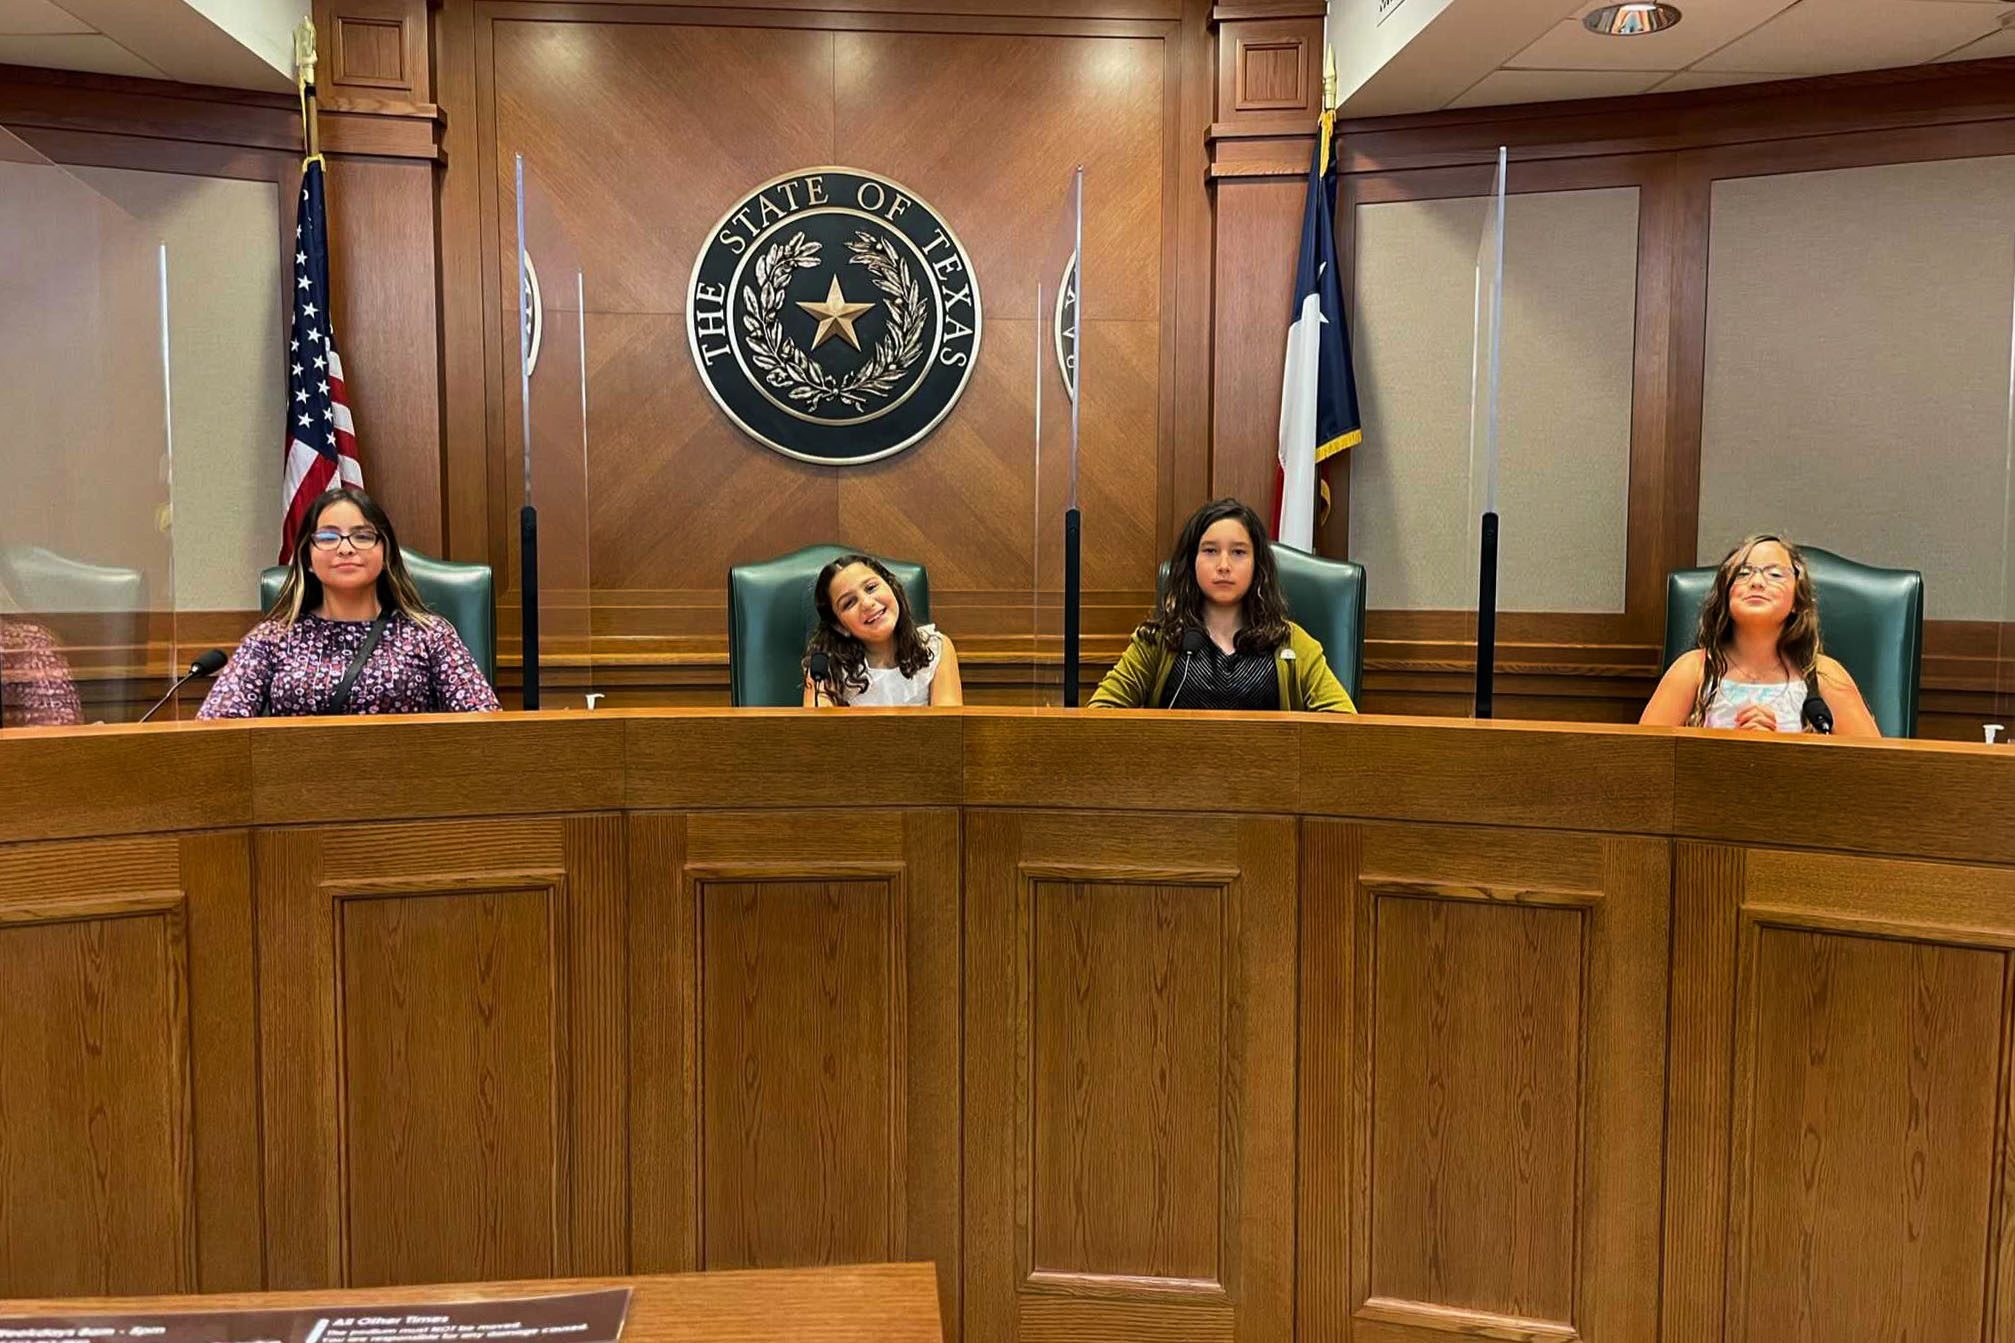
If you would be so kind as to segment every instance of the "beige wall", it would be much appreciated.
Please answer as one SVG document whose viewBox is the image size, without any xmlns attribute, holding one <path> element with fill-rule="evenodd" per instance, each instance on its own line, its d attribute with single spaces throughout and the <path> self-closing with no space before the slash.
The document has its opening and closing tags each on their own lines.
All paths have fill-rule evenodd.
<svg viewBox="0 0 2015 1343">
<path fill-rule="evenodd" d="M 1510 196 L 1506 214 L 1499 507 L 1502 524 L 1500 603 L 1503 609 L 1608 612 L 1623 610 L 1639 200 L 1634 187 Z M 1474 606 L 1476 506 L 1471 495 L 1470 413 L 1476 268 L 1486 202 L 1479 198 L 1370 204 L 1356 209 L 1355 356 L 1366 435 L 1351 465 L 1350 556 L 1367 567 L 1370 605 L 1378 609 L 1460 609 Z"/>
<path fill-rule="evenodd" d="M 77 168 L 76 174 L 161 236 L 168 246 L 176 607 L 181 610 L 247 609 L 256 603 L 256 574 L 278 553 L 281 432 L 285 384 L 279 206 L 274 183 L 104 168 Z"/>
<path fill-rule="evenodd" d="M 1713 198 L 1698 548 L 1707 563 L 1748 532 L 1772 530 L 1872 563 L 1922 569 L 1927 579 L 1927 616 L 1936 619 L 1994 619 L 1999 612 L 2006 523 L 2011 310 L 2015 305 L 2015 157 L 1871 167 L 1717 182 Z"/>
</svg>

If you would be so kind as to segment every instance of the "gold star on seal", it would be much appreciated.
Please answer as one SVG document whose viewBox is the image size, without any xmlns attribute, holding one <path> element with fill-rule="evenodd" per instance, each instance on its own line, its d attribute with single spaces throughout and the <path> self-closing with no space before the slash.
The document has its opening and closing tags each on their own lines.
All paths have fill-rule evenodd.
<svg viewBox="0 0 2015 1343">
<path fill-rule="evenodd" d="M 827 297 L 823 302 L 815 303 L 800 301 L 796 305 L 820 320 L 812 345 L 813 351 L 836 333 L 858 351 L 861 346 L 852 324 L 860 316 L 875 307 L 874 303 L 852 303 L 845 300 L 837 274 L 831 280 Z"/>
</svg>

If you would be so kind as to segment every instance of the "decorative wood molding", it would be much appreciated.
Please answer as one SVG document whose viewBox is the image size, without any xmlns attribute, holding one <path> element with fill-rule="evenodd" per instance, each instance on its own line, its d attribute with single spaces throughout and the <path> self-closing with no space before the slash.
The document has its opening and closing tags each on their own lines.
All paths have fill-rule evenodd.
<svg viewBox="0 0 2015 1343">
<path fill-rule="evenodd" d="M 1234 48 L 1234 85 L 1233 112 L 1266 112 L 1304 107 L 1307 100 L 1308 68 L 1307 42 L 1297 35 L 1236 40 Z"/>
<path fill-rule="evenodd" d="M 1319 0 L 1234 0 L 1234 2 L 1213 5 L 1210 17 L 1211 27 L 1228 22 L 1277 19 L 1324 18 L 1327 13 L 1327 6 Z"/>
</svg>

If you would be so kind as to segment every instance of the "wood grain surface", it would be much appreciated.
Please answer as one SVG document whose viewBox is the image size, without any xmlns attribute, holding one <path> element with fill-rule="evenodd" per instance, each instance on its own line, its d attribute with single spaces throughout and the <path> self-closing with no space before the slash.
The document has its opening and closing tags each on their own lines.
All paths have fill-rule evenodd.
<svg viewBox="0 0 2015 1343">
<path fill-rule="evenodd" d="M 2015 1277 L 2009 1227 L 2015 865 L 2004 825 L 2011 757 L 1986 746 L 1781 740 L 1697 731 L 1394 719 L 968 709 L 924 712 L 698 711 L 20 731 L 0 736 L 0 946 L 12 971 L 0 1022 L 0 1285 L 16 1294 L 370 1284 L 929 1259 L 946 1334 L 988 1340 L 1324 1337 L 1402 1343 L 1459 1335 L 1517 1340 L 1849 1337 L 1869 1318 L 1933 1338 L 2001 1329 Z"/>
</svg>

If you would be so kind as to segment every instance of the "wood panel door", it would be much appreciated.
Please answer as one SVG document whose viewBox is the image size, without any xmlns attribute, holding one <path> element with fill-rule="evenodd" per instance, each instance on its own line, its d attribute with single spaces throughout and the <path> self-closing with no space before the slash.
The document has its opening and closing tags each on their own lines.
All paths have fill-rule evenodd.
<svg viewBox="0 0 2015 1343">
<path fill-rule="evenodd" d="M 270 830 L 256 837 L 269 1272 L 274 1287 L 359 1286 L 625 1273 L 624 834 L 619 816 L 588 816 Z"/>
<path fill-rule="evenodd" d="M 1665 840 L 1309 820 L 1303 827 L 1300 1337 L 1361 1343 L 1428 1343 L 1454 1334 L 1507 1340 L 1641 1343 L 1656 1336 L 1669 847 Z"/>
<path fill-rule="evenodd" d="M 1745 1343 L 1804 1338 L 2015 1339 L 2015 1250 L 2011 1250 L 2009 1120 L 2015 936 L 2015 872 L 2004 869 L 1706 845 L 1681 845 L 1674 967 L 1702 985 L 1694 1032 L 1675 1035 L 1674 1074 L 1691 1103 L 1673 1111 L 1668 1206 L 1667 1334 Z"/>
<path fill-rule="evenodd" d="M 967 1338 L 975 1343 L 1096 1338 L 1281 1339 L 1292 1333 L 1295 822 L 1289 818 L 971 811 L 966 852 Z"/>
<path fill-rule="evenodd" d="M 0 1297 L 255 1290 L 261 1282 L 249 843 L 242 831 L 0 847 L 0 1139 Z"/>
<path fill-rule="evenodd" d="M 959 1282 L 958 814 L 950 809 L 863 809 L 823 811 L 640 813 L 629 818 L 632 903 L 633 1259 L 639 1273 L 929 1259 L 937 1264 L 946 1318 L 956 1323 Z"/>
</svg>

